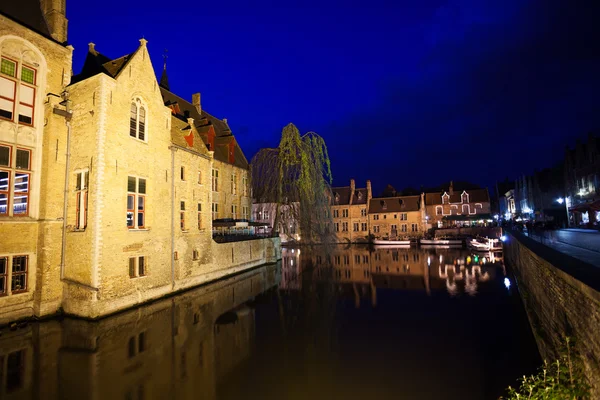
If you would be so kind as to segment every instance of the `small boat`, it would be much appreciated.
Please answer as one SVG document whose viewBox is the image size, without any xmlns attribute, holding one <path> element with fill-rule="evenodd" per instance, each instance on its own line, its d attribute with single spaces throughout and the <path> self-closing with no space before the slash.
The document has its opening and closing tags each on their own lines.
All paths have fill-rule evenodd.
<svg viewBox="0 0 600 400">
<path fill-rule="evenodd" d="M 410 244 L 394 245 L 378 245 L 376 244 L 373 246 L 375 250 L 386 249 L 410 249 Z"/>
<path fill-rule="evenodd" d="M 373 242 L 374 245 L 410 245 L 412 241 L 408 240 L 396 240 L 378 239 L 374 239 Z"/>
<path fill-rule="evenodd" d="M 423 249 L 460 249 L 464 246 L 462 244 L 440 245 L 433 245 L 423 244 L 419 246 Z"/>
<path fill-rule="evenodd" d="M 468 247 L 476 251 L 483 251 L 485 252 L 502 250 L 502 247 L 498 239 L 492 239 L 486 238 L 485 241 L 480 240 L 476 239 L 471 239 L 467 241 Z"/>
<path fill-rule="evenodd" d="M 463 240 L 459 239 L 421 239 L 419 244 L 426 245 L 461 245 L 463 244 Z"/>
</svg>

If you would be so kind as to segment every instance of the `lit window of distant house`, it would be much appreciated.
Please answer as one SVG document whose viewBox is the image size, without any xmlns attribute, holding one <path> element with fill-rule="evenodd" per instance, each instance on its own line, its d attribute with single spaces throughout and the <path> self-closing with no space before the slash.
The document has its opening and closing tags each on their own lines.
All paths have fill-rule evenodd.
<svg viewBox="0 0 600 400">
<path fill-rule="evenodd" d="M 76 173 L 76 183 L 75 187 L 76 191 L 76 215 L 75 228 L 81 230 L 86 228 L 87 224 L 88 196 L 88 191 L 89 173 L 87 170 Z"/>
<path fill-rule="evenodd" d="M 146 111 L 144 107 L 141 103 L 139 98 L 131 103 L 130 110 L 130 136 L 139 140 L 144 141 L 146 140 L 146 132 L 145 128 L 146 124 Z"/>
<path fill-rule="evenodd" d="M 145 276 L 147 272 L 147 265 L 145 256 L 136 256 L 134 257 L 129 257 L 129 274 L 130 278 L 135 278 Z"/>
<path fill-rule="evenodd" d="M 482 204 L 480 203 L 476 203 L 474 208 L 473 213 L 481 213 L 482 211 Z"/>
<path fill-rule="evenodd" d="M 146 180 L 147 179 L 129 176 L 128 178 L 127 191 L 128 191 L 127 198 L 127 227 L 130 229 L 138 229 L 145 228 L 146 198 Z"/>
<path fill-rule="evenodd" d="M 367 212 L 366 208 L 362 208 L 361 211 L 361 217 L 366 217 L 367 213 Z"/>
<path fill-rule="evenodd" d="M 443 207 L 441 206 L 436 206 L 436 215 L 442 215 L 443 213 Z"/>
<path fill-rule="evenodd" d="M 31 166 L 32 152 L 31 150 L 0 143 L 0 216 L 28 216 L 30 211 L 30 202 Z"/>
<path fill-rule="evenodd" d="M 16 294 L 26 292 L 28 287 L 28 255 L 0 255 L 0 296 Z"/>
<path fill-rule="evenodd" d="M 464 192 L 463 192 L 461 196 L 461 199 L 462 203 L 469 203 L 469 197 L 468 193 Z"/>
<path fill-rule="evenodd" d="M 449 195 L 446 193 L 445 192 L 442 196 L 442 204 L 449 204 Z"/>
<path fill-rule="evenodd" d="M 2 57 L 0 63 L 0 119 L 3 119 L 18 122 L 25 125 L 33 125 L 34 119 L 35 101 L 37 88 L 36 85 L 36 76 L 37 72 L 34 68 L 20 64 L 16 61 L 8 58 Z M 15 120 L 15 114 L 19 117 Z"/>
<path fill-rule="evenodd" d="M 214 220 L 218 219 L 219 216 L 218 203 L 212 203 L 212 219 Z"/>
</svg>

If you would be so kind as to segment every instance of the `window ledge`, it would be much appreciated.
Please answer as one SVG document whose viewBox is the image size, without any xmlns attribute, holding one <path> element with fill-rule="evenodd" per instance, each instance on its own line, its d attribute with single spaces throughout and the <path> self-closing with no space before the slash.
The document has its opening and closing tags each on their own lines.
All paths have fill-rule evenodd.
<svg viewBox="0 0 600 400">
<path fill-rule="evenodd" d="M 185 229 L 187 230 L 181 230 L 182 233 L 189 233 L 190 232 L 189 229 Z"/>
<path fill-rule="evenodd" d="M 150 231 L 150 228 L 129 228 L 128 231 L 133 232 L 143 232 Z"/>
<path fill-rule="evenodd" d="M 84 229 L 73 229 L 69 232 L 76 233 L 81 233 L 86 231 L 86 228 L 82 228 Z"/>
</svg>

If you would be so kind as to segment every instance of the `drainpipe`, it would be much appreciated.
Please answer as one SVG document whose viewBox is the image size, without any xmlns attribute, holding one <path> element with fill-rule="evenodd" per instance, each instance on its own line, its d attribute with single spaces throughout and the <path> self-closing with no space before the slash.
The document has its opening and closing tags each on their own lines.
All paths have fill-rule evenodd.
<svg viewBox="0 0 600 400">
<path fill-rule="evenodd" d="M 174 236 L 175 226 L 175 206 L 174 208 L 175 200 L 175 187 L 174 170 L 175 172 L 174 158 L 175 152 L 178 150 L 172 146 L 170 147 L 171 151 L 171 271 L 172 289 L 175 285 L 175 261 L 174 257 L 175 251 L 175 240 Z"/>
<path fill-rule="evenodd" d="M 72 114 L 70 107 L 69 93 L 65 90 L 61 96 L 64 100 L 59 104 L 65 106 L 65 110 L 60 109 L 55 106 L 53 110 L 53 113 L 64 117 L 67 129 L 66 157 L 65 170 L 65 176 L 63 206 L 63 220 L 62 233 L 61 254 L 60 275 L 60 279 L 64 280 L 65 264 L 66 242 L 67 218 L 68 197 L 69 179 L 70 157 L 71 122 Z"/>
</svg>

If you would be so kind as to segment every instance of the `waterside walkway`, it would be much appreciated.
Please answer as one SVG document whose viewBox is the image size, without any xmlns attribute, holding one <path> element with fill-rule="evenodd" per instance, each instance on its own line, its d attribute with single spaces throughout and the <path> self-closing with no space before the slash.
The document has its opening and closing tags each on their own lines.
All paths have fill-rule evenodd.
<svg viewBox="0 0 600 400">
<path fill-rule="evenodd" d="M 526 236 L 560 252 L 591 265 L 600 268 L 600 232 L 571 229 L 554 231 L 533 231 L 525 234 Z"/>
</svg>

